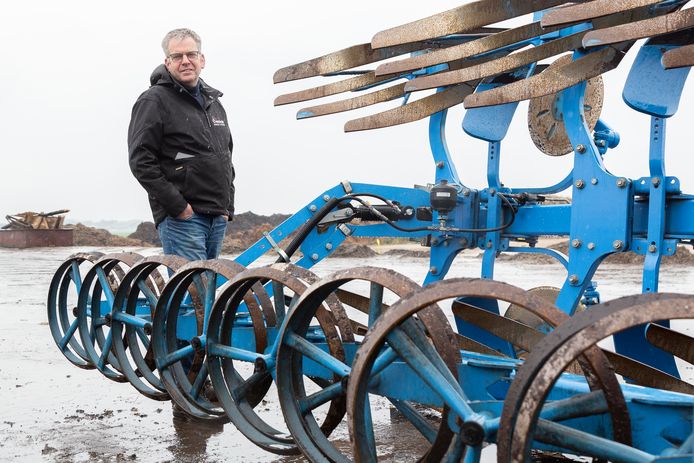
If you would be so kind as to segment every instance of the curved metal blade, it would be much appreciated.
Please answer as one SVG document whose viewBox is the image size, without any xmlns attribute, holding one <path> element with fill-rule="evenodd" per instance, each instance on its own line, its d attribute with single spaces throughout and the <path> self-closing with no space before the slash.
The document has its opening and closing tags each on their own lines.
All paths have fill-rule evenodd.
<svg viewBox="0 0 694 463">
<path fill-rule="evenodd" d="M 586 21 L 608 15 L 659 3 L 662 0 L 594 0 L 586 3 L 573 5 L 557 9 L 549 12 L 542 17 L 541 21 L 542 27 L 554 26 Z"/>
<path fill-rule="evenodd" d="M 337 289 L 335 293 L 340 301 L 345 304 L 350 306 L 368 315 L 370 311 L 370 298 L 348 291 L 341 289 Z M 381 304 L 382 310 L 387 310 L 390 306 L 386 304 Z"/>
<path fill-rule="evenodd" d="M 400 60 L 379 65 L 374 71 L 377 76 L 410 71 L 449 62 L 454 60 L 467 58 L 530 39 L 560 29 L 558 28 L 550 28 L 543 30 L 539 22 L 535 22 L 526 25 L 461 44 Z"/>
<path fill-rule="evenodd" d="M 394 86 L 348 99 L 315 106 L 302 109 L 297 112 L 297 119 L 304 119 L 347 111 L 365 107 L 371 105 L 392 100 L 404 95 L 405 82 Z"/>
<path fill-rule="evenodd" d="M 545 335 L 541 332 L 522 323 L 490 312 L 486 310 L 458 301 L 454 301 L 452 305 L 452 310 L 455 316 L 460 319 L 488 331 L 498 337 L 509 342 L 515 346 L 526 351 L 531 351 L 534 346 L 543 339 Z"/>
<path fill-rule="evenodd" d="M 564 66 L 546 70 L 539 75 L 535 75 L 526 79 L 479 93 L 472 94 L 465 99 L 465 107 L 470 108 L 496 105 L 525 100 L 555 93 L 616 68 L 626 53 L 615 48 L 609 47 L 582 57 Z"/>
<path fill-rule="evenodd" d="M 630 379 L 640 385 L 689 394 L 694 394 L 694 386 L 669 374 L 628 357 L 612 352 L 603 350 L 603 351 L 617 373 Z"/>
<path fill-rule="evenodd" d="M 453 305 L 452 309 L 455 316 L 484 329 L 497 336 L 526 351 L 531 351 L 538 342 L 544 338 L 544 334 L 524 324 L 511 319 L 493 314 L 483 309 L 456 301 Z M 690 394 L 694 393 L 694 387 L 688 383 L 659 370 L 620 354 L 602 349 L 604 353 L 618 374 L 625 376 L 641 385 Z"/>
<path fill-rule="evenodd" d="M 694 65 L 694 44 L 690 44 L 674 49 L 668 51 L 663 55 L 662 60 L 663 67 L 666 69 L 671 69 L 692 66 Z"/>
<path fill-rule="evenodd" d="M 365 43 L 346 48 L 329 54 L 280 69 L 276 71 L 273 77 L 273 83 L 279 83 L 333 73 L 345 70 L 397 56 L 432 46 L 432 44 L 412 43 L 374 50 L 369 43 Z"/>
<path fill-rule="evenodd" d="M 694 364 L 694 338 L 679 332 L 651 322 L 646 329 L 646 339 L 653 345 L 691 364 Z"/>
<path fill-rule="evenodd" d="M 455 337 L 458 342 L 458 348 L 464 350 L 490 355 L 495 355 L 501 357 L 508 357 L 508 355 L 502 353 L 483 344 L 465 336 L 455 333 Z"/>
<path fill-rule="evenodd" d="M 422 119 L 443 110 L 462 103 L 466 96 L 470 95 L 478 83 L 472 84 L 460 84 L 449 88 L 443 91 L 402 106 L 383 112 L 357 119 L 352 120 L 347 122 L 344 127 L 345 132 L 349 132 L 373 129 L 387 127 L 411 122 Z"/>
<path fill-rule="evenodd" d="M 566 0 L 478 0 L 450 10 L 406 24 L 385 30 L 378 33 L 372 38 L 371 45 L 374 49 L 410 43 L 457 33 L 462 33 L 484 26 L 556 6 L 566 2 Z"/>
<path fill-rule="evenodd" d="M 583 42 L 583 47 L 593 47 L 640 39 L 674 32 L 694 27 L 694 9 L 687 9 L 656 17 L 599 30 L 592 31 L 585 35 Z"/>
<path fill-rule="evenodd" d="M 393 76 L 375 76 L 373 72 L 369 73 L 320 86 L 278 96 L 274 101 L 275 106 L 310 100 L 359 89 L 368 86 L 393 80 Z"/>
<path fill-rule="evenodd" d="M 405 90 L 410 91 L 424 90 L 497 75 L 574 49 L 580 47 L 585 31 L 584 31 L 537 46 L 524 50 L 475 66 L 464 69 L 415 78 L 406 84 Z"/>
</svg>

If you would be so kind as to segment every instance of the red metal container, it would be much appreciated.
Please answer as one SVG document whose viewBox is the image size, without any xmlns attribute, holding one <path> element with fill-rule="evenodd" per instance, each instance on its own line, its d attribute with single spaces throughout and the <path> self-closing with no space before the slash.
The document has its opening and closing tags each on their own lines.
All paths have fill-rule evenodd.
<svg viewBox="0 0 694 463">
<path fill-rule="evenodd" d="M 74 229 L 25 229 L 23 230 L 0 230 L 0 247 L 13 248 L 47 247 L 64 246 L 73 246 L 73 241 Z"/>
</svg>

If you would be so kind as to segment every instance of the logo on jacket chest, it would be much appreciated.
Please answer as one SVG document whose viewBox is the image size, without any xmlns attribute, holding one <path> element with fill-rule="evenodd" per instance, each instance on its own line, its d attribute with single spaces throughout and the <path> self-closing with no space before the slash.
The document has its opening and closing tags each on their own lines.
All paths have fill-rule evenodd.
<svg viewBox="0 0 694 463">
<path fill-rule="evenodd" d="M 213 116 L 212 118 L 212 122 L 215 127 L 224 127 L 226 126 L 225 121 L 221 119 L 217 119 L 217 118 Z"/>
</svg>

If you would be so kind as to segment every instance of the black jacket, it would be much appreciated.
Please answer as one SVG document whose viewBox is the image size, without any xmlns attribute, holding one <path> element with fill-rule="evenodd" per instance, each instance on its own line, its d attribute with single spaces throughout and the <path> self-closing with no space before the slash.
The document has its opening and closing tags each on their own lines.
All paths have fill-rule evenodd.
<svg viewBox="0 0 694 463">
<path fill-rule="evenodd" d="M 172 78 L 164 65 L 159 65 L 150 78 L 151 87 L 140 96 L 133 107 L 128 134 L 129 161 L 132 172 L 148 194 L 154 220 L 157 225 L 168 215 L 174 217 L 181 213 L 189 202 L 196 213 L 233 216 L 234 189 L 233 182 L 235 173 L 232 164 L 233 143 L 225 111 L 218 99 L 223 94 L 201 81 L 201 90 L 204 100 L 204 109 L 184 87 Z"/>
</svg>

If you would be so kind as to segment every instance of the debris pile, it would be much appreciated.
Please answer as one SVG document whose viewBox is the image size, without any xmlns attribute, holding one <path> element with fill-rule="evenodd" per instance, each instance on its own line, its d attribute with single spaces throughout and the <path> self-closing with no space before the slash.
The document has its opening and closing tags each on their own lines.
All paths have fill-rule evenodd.
<svg viewBox="0 0 694 463">
<path fill-rule="evenodd" d="M 65 214 L 70 211 L 66 209 L 62 209 L 46 213 L 42 212 L 37 213 L 29 211 L 15 214 L 16 215 L 6 215 L 7 224 L 2 227 L 2 229 L 17 230 L 32 229 L 36 230 L 41 229 L 62 229 L 65 217 Z"/>
</svg>

